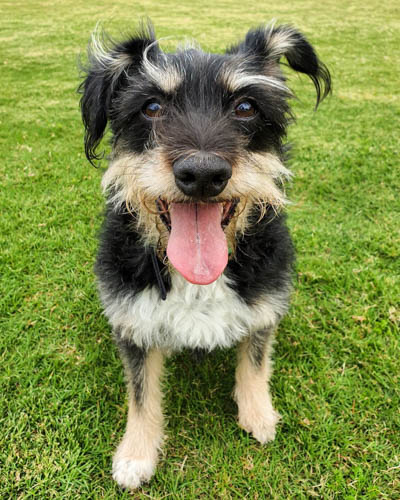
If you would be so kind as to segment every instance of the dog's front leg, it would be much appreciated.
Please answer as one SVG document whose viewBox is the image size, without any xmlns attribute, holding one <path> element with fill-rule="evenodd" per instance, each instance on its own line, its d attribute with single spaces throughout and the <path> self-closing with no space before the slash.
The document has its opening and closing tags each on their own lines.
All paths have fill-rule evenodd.
<svg viewBox="0 0 400 500">
<path fill-rule="evenodd" d="M 163 354 L 157 349 L 145 350 L 134 345 L 125 340 L 119 339 L 117 342 L 124 365 L 127 378 L 129 401 L 128 416 L 126 430 L 123 438 L 117 449 L 113 459 L 113 477 L 120 486 L 131 489 L 137 488 L 140 484 L 149 480 L 153 474 L 158 460 L 158 451 L 161 446 L 163 437 L 163 430 L 162 397 L 160 387 L 160 379 L 163 362 Z"/>
<path fill-rule="evenodd" d="M 272 370 L 272 364 L 270 358 L 273 335 L 273 329 L 254 332 L 240 345 L 238 355 L 238 363 L 236 371 L 236 382 L 234 396 L 238 406 L 238 418 L 240 427 L 253 434 L 254 438 L 263 444 L 273 440 L 275 436 L 275 427 L 280 415 L 273 409 L 268 383 Z"/>
</svg>

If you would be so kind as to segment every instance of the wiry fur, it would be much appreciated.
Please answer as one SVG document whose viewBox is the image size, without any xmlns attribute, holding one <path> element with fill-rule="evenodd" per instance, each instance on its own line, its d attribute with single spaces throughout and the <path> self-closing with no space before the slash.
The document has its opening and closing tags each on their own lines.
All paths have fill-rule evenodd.
<svg viewBox="0 0 400 500">
<path fill-rule="evenodd" d="M 284 184 L 291 174 L 285 165 L 286 130 L 292 118 L 288 100 L 292 95 L 280 66 L 281 58 L 285 57 L 290 67 L 309 76 L 315 85 L 318 103 L 330 92 L 330 75 L 305 37 L 292 27 L 270 24 L 249 31 L 244 40 L 221 55 L 205 53 L 196 45 L 181 46 L 175 53 L 163 53 L 150 25 L 119 44 L 100 32 L 94 36 L 89 47 L 87 74 L 80 88 L 82 93 L 81 106 L 85 132 L 85 152 L 91 163 L 100 158 L 97 150 L 108 125 L 112 135 L 112 151 L 102 185 L 108 202 L 96 268 L 101 299 L 123 361 L 128 383 L 129 405 L 127 429 L 113 459 L 113 477 L 123 487 L 134 489 L 153 476 L 163 438 L 160 380 L 164 355 L 185 348 L 208 350 L 240 344 L 234 396 L 238 406 L 239 425 L 263 443 L 273 439 L 279 416 L 273 408 L 267 383 L 271 373 L 270 351 L 277 325 L 288 309 L 293 258 L 293 248 L 282 211 L 286 203 Z M 225 270 L 212 284 L 203 285 L 188 283 L 167 260 L 166 250 L 170 237 L 170 207 L 179 204 L 195 204 L 197 217 L 198 205 L 219 203 L 221 223 L 231 254 Z"/>
</svg>

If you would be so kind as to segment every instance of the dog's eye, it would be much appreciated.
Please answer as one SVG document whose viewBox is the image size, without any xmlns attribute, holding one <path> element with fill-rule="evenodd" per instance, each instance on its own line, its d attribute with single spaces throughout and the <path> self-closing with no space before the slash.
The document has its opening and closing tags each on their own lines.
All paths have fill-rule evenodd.
<svg viewBox="0 0 400 500">
<path fill-rule="evenodd" d="M 243 119 L 249 118 L 253 117 L 256 113 L 256 109 L 252 103 L 248 101 L 243 101 L 241 102 L 235 106 L 234 111 L 236 118 Z"/>
<path fill-rule="evenodd" d="M 144 115 L 148 118 L 156 118 L 160 116 L 162 111 L 162 107 L 160 103 L 156 101 L 152 101 L 148 103 L 143 107 L 143 111 Z"/>
</svg>

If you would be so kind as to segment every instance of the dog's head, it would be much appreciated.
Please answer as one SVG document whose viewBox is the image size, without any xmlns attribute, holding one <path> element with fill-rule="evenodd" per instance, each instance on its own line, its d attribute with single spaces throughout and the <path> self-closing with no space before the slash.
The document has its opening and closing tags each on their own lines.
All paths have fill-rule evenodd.
<svg viewBox="0 0 400 500">
<path fill-rule="evenodd" d="M 125 208 L 131 211 L 147 245 L 157 245 L 162 253 L 166 248 L 170 262 L 191 282 L 205 284 L 212 282 L 220 275 L 227 263 L 229 247 L 234 249 L 236 238 L 246 230 L 249 217 L 256 209 L 261 217 L 267 205 L 278 209 L 286 202 L 280 186 L 289 173 L 282 162 L 286 128 L 291 117 L 288 99 L 292 96 L 280 67 L 281 58 L 285 57 L 292 69 L 308 75 L 316 86 L 317 104 L 330 92 L 330 78 L 328 70 L 318 59 L 313 48 L 302 34 L 291 27 L 269 25 L 248 32 L 243 42 L 228 49 L 224 55 L 206 53 L 197 48 L 183 48 L 174 53 L 163 53 L 150 26 L 121 44 L 109 41 L 107 49 L 95 36 L 89 48 L 89 66 L 81 90 L 83 94 L 81 101 L 83 120 L 86 128 L 85 149 L 88 159 L 92 162 L 98 158 L 96 151 L 108 124 L 112 132 L 113 148 L 109 167 L 103 178 L 103 185 L 115 209 Z"/>
</svg>

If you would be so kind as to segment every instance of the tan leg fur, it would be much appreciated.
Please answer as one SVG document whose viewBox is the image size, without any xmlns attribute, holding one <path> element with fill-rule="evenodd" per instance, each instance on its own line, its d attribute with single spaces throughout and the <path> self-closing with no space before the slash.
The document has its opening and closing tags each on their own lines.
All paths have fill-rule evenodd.
<svg viewBox="0 0 400 500">
<path fill-rule="evenodd" d="M 158 458 L 158 452 L 163 442 L 163 431 L 162 396 L 160 386 L 160 380 L 163 362 L 163 354 L 157 350 L 153 350 L 147 356 L 144 369 L 144 397 L 142 405 L 138 407 L 132 390 L 128 389 L 129 399 L 129 405 L 126 431 L 122 440 L 117 449 L 113 459 L 113 477 L 121 487 L 134 489 L 150 479 L 154 473 Z M 128 387 L 131 385 L 128 379 Z"/>
<path fill-rule="evenodd" d="M 271 339 L 266 343 L 263 358 L 259 367 L 251 360 L 249 352 L 250 341 L 246 340 L 239 346 L 238 363 L 236 371 L 236 383 L 234 393 L 234 398 L 238 406 L 238 414 L 239 426 L 248 432 L 253 434 L 254 438 L 263 444 L 273 440 L 275 437 L 275 427 L 280 417 L 273 407 L 269 390 L 268 383 L 272 370 L 270 358 L 271 344 Z"/>
</svg>

